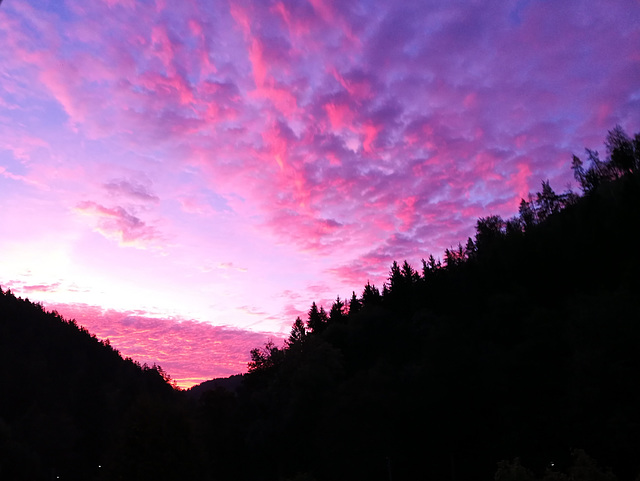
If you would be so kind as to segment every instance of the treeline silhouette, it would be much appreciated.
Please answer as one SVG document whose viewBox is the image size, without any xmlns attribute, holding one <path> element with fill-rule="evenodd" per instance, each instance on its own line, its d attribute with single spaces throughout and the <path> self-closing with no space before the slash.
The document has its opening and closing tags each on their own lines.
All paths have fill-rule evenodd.
<svg viewBox="0 0 640 481">
<path fill-rule="evenodd" d="M 303 474 L 312 479 L 491 479 L 498 461 L 519 458 L 539 476 L 572 467 L 571 449 L 580 449 L 614 469 L 623 480 L 640 475 L 640 352 L 639 251 L 636 246 L 640 213 L 640 134 L 631 139 L 617 126 L 606 135 L 607 159 L 588 149 L 586 163 L 574 155 L 572 167 L 583 196 L 570 191 L 557 194 L 545 180 L 540 191 L 521 201 L 518 215 L 506 220 L 494 215 L 477 220 L 475 238 L 445 251 L 442 262 L 430 255 L 418 271 L 406 262 L 392 264 L 388 280 L 380 289 L 368 283 L 359 297 L 355 292 L 347 302 L 338 298 L 327 312 L 313 302 L 306 320 L 297 319 L 284 346 L 267 345 L 252 351 L 246 383 L 258 417 L 251 427 L 255 444 L 249 451 L 263 453 L 262 464 L 274 470 L 264 480 Z M 499 479 L 526 479 L 509 476 L 504 464 Z"/>
<path fill-rule="evenodd" d="M 0 297 L 0 372 L 5 383 L 0 402 L 0 479 L 46 479 L 62 472 L 60 479 L 342 480 L 495 479 L 500 481 L 567 480 L 637 480 L 640 475 L 640 250 L 636 247 L 640 204 L 640 133 L 632 139 L 618 126 L 606 135 L 606 159 L 589 149 L 585 162 L 574 156 L 571 166 L 582 193 L 557 192 L 544 180 L 540 191 L 521 201 L 518 215 L 506 220 L 494 215 L 477 220 L 475 237 L 445 251 L 442 260 L 429 255 L 417 269 L 407 262 L 391 264 L 388 280 L 379 288 L 369 282 L 349 299 L 337 298 L 328 310 L 313 302 L 305 319 L 297 318 L 283 346 L 271 342 L 252 350 L 247 375 L 203 384 L 185 393 L 172 389 L 167 375 L 160 368 L 140 366 L 78 326 L 4 291 Z"/>
</svg>

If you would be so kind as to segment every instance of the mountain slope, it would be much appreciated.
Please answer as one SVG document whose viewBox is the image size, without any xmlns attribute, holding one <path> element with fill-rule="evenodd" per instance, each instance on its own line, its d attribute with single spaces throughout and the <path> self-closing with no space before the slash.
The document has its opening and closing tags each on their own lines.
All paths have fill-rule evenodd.
<svg viewBox="0 0 640 481">
<path fill-rule="evenodd" d="M 477 250 L 463 260 L 417 273 L 408 266 L 392 266 L 389 282 L 379 296 L 367 295 L 368 285 L 352 311 L 317 323 L 312 305 L 305 335 L 293 332 L 288 345 L 281 349 L 271 346 L 253 352 L 252 371 L 245 380 L 246 393 L 238 399 L 253 409 L 246 427 L 265 480 L 304 473 L 316 479 L 474 479 L 491 477 L 499 460 L 519 457 L 541 475 L 552 461 L 556 467 L 568 467 L 572 448 L 581 448 L 628 480 L 640 473 L 638 458 L 640 447 L 640 325 L 640 253 L 635 246 L 640 214 L 640 176 L 631 174 L 599 186 L 546 219 L 521 230 L 496 230 L 488 240 L 482 218 L 478 223 Z"/>
<path fill-rule="evenodd" d="M 145 473 L 162 472 L 154 479 L 169 479 L 176 471 L 176 465 L 165 467 L 167 453 L 184 452 L 185 460 L 191 460 L 188 436 L 179 442 L 170 438 L 176 432 L 188 431 L 185 418 L 181 413 L 179 394 L 167 383 L 162 369 L 142 367 L 130 359 L 123 359 L 109 344 L 98 340 L 72 321 L 66 321 L 55 313 L 46 312 L 40 305 L 15 297 L 8 291 L 0 293 L 0 377 L 3 381 L 0 407 L 0 478 L 5 479 L 47 479 L 54 475 L 64 479 L 84 480 L 121 477 L 124 471 L 140 474 L 139 479 L 151 479 Z"/>
</svg>

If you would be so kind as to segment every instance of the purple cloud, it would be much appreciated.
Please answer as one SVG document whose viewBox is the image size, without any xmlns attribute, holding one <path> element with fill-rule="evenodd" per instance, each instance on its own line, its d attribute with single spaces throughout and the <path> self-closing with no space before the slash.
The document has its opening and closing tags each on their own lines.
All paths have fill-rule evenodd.
<svg viewBox="0 0 640 481">
<path fill-rule="evenodd" d="M 105 189 L 111 194 L 127 197 L 133 200 L 155 203 L 159 202 L 159 197 L 149 192 L 148 188 L 141 184 L 124 180 L 113 180 L 104 184 L 103 183 Z"/>
</svg>

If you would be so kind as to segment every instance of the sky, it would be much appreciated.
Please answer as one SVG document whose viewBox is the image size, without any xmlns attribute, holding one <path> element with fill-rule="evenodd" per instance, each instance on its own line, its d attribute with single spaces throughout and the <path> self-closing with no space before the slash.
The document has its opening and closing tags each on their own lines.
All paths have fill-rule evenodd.
<svg viewBox="0 0 640 481">
<path fill-rule="evenodd" d="M 297 315 L 304 319 L 312 301 L 329 309 L 334 298 L 360 295 L 368 280 L 381 288 L 393 259 L 413 264 L 473 236 L 476 219 L 488 215 L 514 216 L 520 200 L 547 178 L 558 192 L 571 182 L 570 159 L 588 147 L 602 151 L 605 133 L 619 123 L 630 135 L 640 131 L 640 1 L 462 0 L 240 0 L 6 0 L 0 7 L 0 285 L 77 321 L 136 361 L 160 364 L 181 387 L 245 371 L 250 349 L 286 337 Z"/>
</svg>

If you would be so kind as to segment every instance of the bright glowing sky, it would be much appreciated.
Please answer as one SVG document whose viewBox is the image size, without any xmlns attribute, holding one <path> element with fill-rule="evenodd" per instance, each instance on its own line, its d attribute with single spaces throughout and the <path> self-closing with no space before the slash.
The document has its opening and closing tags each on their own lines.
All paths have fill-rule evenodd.
<svg viewBox="0 0 640 481">
<path fill-rule="evenodd" d="M 640 2 L 633 0 L 590 2 L 582 0 L 411 1 L 273 0 L 6 0 L 0 8 L 0 284 L 73 318 L 140 362 L 158 362 L 183 386 L 245 370 L 249 349 L 263 343 L 266 334 L 285 335 L 298 314 L 304 316 L 313 300 L 329 307 L 335 296 L 348 297 L 370 280 L 380 286 L 393 259 L 414 264 L 472 235 L 475 219 L 491 214 L 514 215 L 520 198 L 549 178 L 558 192 L 570 181 L 569 158 L 587 147 L 601 148 L 604 136 L 617 122 L 631 134 L 640 130 Z"/>
</svg>

